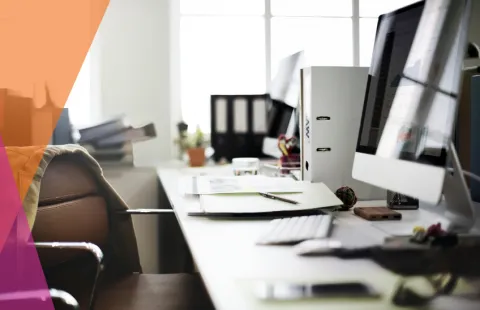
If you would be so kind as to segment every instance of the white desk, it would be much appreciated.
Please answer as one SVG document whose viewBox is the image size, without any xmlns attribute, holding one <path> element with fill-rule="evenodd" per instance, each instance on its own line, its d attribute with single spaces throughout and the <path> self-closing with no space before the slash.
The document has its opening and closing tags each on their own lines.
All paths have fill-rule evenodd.
<svg viewBox="0 0 480 310">
<path fill-rule="evenodd" d="M 255 242 L 266 226 L 266 221 L 230 220 L 217 220 L 188 216 L 185 211 L 199 203 L 197 199 L 180 196 L 178 189 L 178 181 L 181 174 L 199 173 L 203 172 L 230 173 L 229 168 L 206 168 L 177 170 L 159 168 L 158 173 L 202 277 L 217 310 L 274 309 L 360 309 L 371 310 L 398 309 L 389 302 L 397 277 L 369 260 L 342 260 L 334 258 L 318 257 L 307 258 L 296 256 L 290 247 L 272 246 L 256 246 Z M 377 300 L 354 301 L 342 300 L 318 300 L 295 302 L 268 302 L 259 300 L 255 295 L 254 289 L 257 282 L 266 280 L 305 281 L 326 281 L 359 280 L 366 281 L 382 293 L 384 298 Z M 333 237 L 344 240 L 346 236 L 351 242 L 381 242 L 386 235 L 365 221 L 348 212 L 339 216 L 339 221 L 351 223 L 334 228 Z M 426 211 L 405 211 L 403 217 L 432 216 Z"/>
</svg>

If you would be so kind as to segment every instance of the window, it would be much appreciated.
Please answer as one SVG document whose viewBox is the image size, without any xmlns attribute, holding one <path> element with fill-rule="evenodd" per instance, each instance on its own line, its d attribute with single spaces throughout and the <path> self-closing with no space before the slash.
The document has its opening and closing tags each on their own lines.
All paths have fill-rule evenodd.
<svg viewBox="0 0 480 310">
<path fill-rule="evenodd" d="M 79 72 L 77 75 L 65 105 L 65 108 L 68 108 L 70 120 L 72 124 L 75 128 L 82 128 L 92 126 L 102 120 L 101 109 L 101 94 L 100 55 L 100 41 L 98 33 L 92 43 L 89 50 L 86 55 Z"/>
<path fill-rule="evenodd" d="M 359 0 L 359 66 L 370 66 L 371 56 L 373 49 L 376 29 L 378 16 L 384 13 L 392 11 L 419 1 L 419 0 Z"/>
<path fill-rule="evenodd" d="M 182 18 L 181 23 L 180 54 L 182 115 L 187 124 L 194 125 L 200 125 L 202 129 L 207 131 L 210 127 L 210 116 L 209 103 L 211 94 L 260 93 L 265 93 L 265 39 L 263 18 L 259 16 L 233 16 L 229 17 L 221 16 L 207 17 L 190 16 Z M 190 129 L 195 129 L 192 125 Z"/>
<path fill-rule="evenodd" d="M 272 76 L 276 74 L 277 65 L 281 59 L 300 50 L 305 50 L 306 61 L 310 64 L 321 65 L 344 66 L 353 66 L 352 29 L 352 18 L 346 18 L 288 17 L 272 17 L 271 22 L 271 54 Z M 332 27 L 337 31 L 331 31 Z"/>
<path fill-rule="evenodd" d="M 355 66 L 369 66 L 373 48 L 378 16 L 381 14 L 418 1 L 418 0 L 230 0 L 180 0 L 180 46 L 181 106 L 183 118 L 193 131 L 198 124 L 206 133 L 210 131 L 210 94 L 260 94 L 268 92 L 268 83 L 276 72 L 279 60 L 300 50 L 304 50 L 308 65 Z"/>
</svg>

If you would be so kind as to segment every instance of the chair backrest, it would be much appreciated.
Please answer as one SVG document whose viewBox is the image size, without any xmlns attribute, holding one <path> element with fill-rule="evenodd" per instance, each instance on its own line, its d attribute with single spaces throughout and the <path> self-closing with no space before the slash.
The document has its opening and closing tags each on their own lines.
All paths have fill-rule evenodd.
<svg viewBox="0 0 480 310">
<path fill-rule="evenodd" d="M 60 156 L 53 159 L 46 170 L 41 184 L 39 206 L 32 233 L 35 242 L 91 242 L 104 249 L 108 242 L 109 232 L 109 224 L 107 204 L 91 172 L 69 156 Z M 81 253 L 65 253 L 61 255 L 40 255 L 42 266 L 47 267 L 54 267 L 76 257 Z"/>
<path fill-rule="evenodd" d="M 108 252 L 108 248 L 110 237 L 110 227 L 107 201 L 93 174 L 84 163 L 74 155 L 55 156 L 47 168 L 41 182 L 39 206 L 32 233 L 35 242 L 91 242 L 100 247 L 104 253 Z M 97 265 L 93 255 L 83 251 L 75 250 L 64 250 L 38 249 L 39 257 L 49 286 L 61 289 L 71 294 L 79 301 L 80 305 L 88 304 L 93 288 Z"/>
</svg>

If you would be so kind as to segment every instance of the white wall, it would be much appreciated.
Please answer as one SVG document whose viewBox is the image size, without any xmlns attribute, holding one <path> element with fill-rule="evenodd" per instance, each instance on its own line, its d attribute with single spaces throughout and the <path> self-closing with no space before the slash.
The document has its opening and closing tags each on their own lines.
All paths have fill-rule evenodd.
<svg viewBox="0 0 480 310">
<path fill-rule="evenodd" d="M 180 58 L 180 0 L 162 0 L 170 2 L 170 41 L 168 42 L 170 45 L 170 80 L 171 102 L 171 127 L 173 136 L 177 138 L 178 132 L 176 124 L 182 120 L 181 101 L 181 81 Z M 176 157 L 178 156 L 178 148 L 174 147 L 172 150 L 172 155 Z"/>
<path fill-rule="evenodd" d="M 111 0 L 101 24 L 97 35 L 100 40 L 99 65 L 101 100 L 101 114 L 103 119 L 125 114 L 134 126 L 140 126 L 150 122 L 154 122 L 157 130 L 157 136 L 155 140 L 138 143 L 134 149 L 135 164 L 140 165 L 147 165 L 171 158 L 173 147 L 171 135 L 172 123 L 172 113 L 171 104 L 172 100 L 170 68 L 170 9 L 169 0 Z"/>
</svg>

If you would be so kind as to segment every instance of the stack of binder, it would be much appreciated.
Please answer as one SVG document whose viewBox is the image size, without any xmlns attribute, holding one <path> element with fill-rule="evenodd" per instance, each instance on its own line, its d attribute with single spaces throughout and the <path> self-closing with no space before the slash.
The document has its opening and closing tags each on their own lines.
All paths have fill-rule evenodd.
<svg viewBox="0 0 480 310">
<path fill-rule="evenodd" d="M 119 117 L 97 125 L 79 130 L 80 137 L 77 143 L 85 147 L 94 158 L 103 164 L 104 163 L 128 164 L 133 165 L 133 143 L 149 140 L 156 137 L 156 132 L 153 122 L 144 126 L 135 128 L 130 125 L 124 117 Z"/>
<path fill-rule="evenodd" d="M 252 95 L 211 95 L 211 143 L 212 147 L 215 151 L 214 160 L 218 162 L 222 159 L 226 159 L 229 161 L 236 157 L 265 157 L 262 151 L 263 139 L 267 132 L 267 116 L 269 100 L 269 96 L 265 94 Z"/>
</svg>

